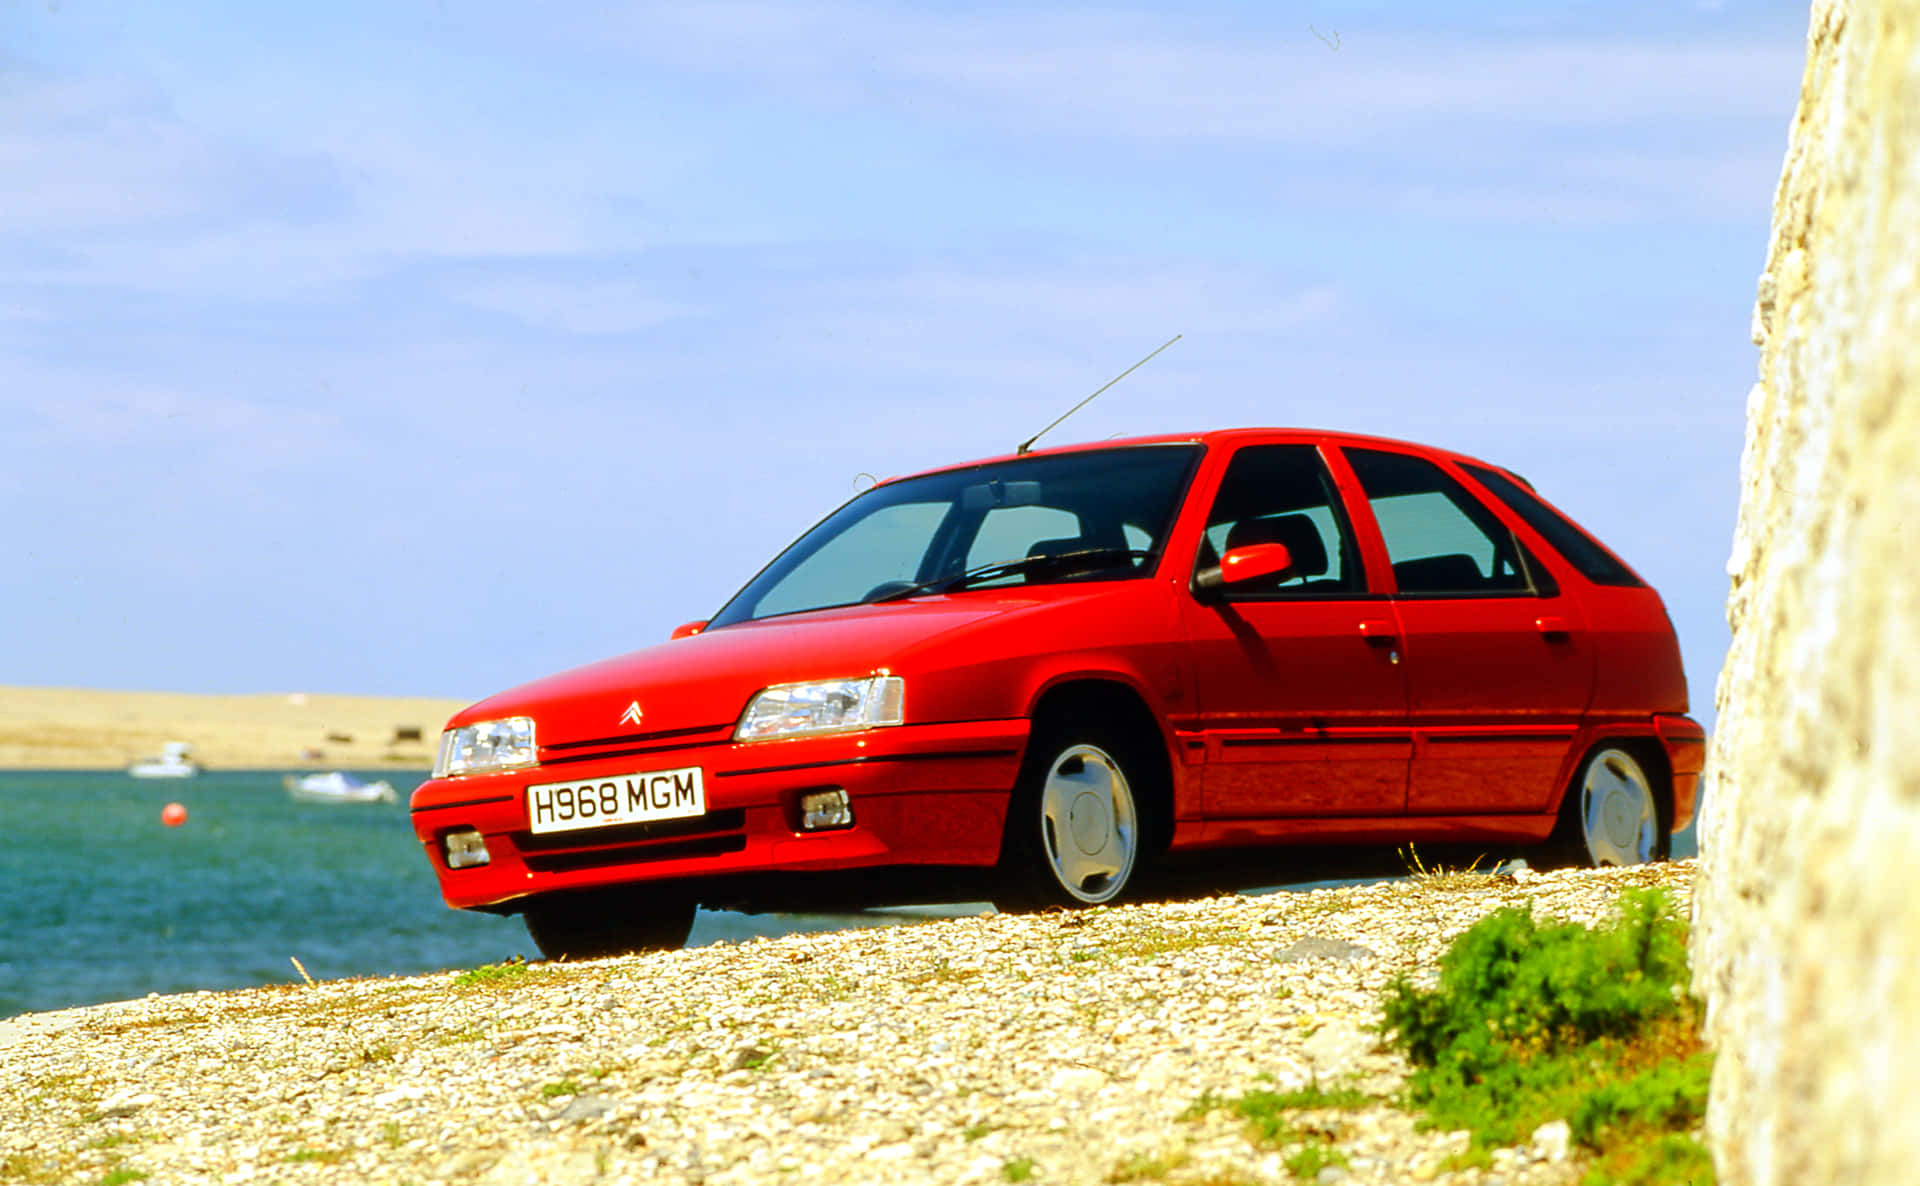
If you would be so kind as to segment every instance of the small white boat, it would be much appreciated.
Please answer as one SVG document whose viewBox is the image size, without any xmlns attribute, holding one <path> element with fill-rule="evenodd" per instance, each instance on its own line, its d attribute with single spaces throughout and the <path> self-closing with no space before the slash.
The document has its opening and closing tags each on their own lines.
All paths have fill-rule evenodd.
<svg viewBox="0 0 1920 1186">
<path fill-rule="evenodd" d="M 201 766 L 191 758 L 192 746 L 186 742 L 167 742 L 160 757 L 136 762 L 129 766 L 127 772 L 131 777 L 149 779 L 194 777 L 201 772 Z"/>
<path fill-rule="evenodd" d="M 298 801 L 313 803 L 344 803 L 397 802 L 397 796 L 391 784 L 384 780 L 367 782 L 349 773 L 337 771 L 298 776 L 289 774 L 283 777 L 283 784 L 290 797 Z"/>
</svg>

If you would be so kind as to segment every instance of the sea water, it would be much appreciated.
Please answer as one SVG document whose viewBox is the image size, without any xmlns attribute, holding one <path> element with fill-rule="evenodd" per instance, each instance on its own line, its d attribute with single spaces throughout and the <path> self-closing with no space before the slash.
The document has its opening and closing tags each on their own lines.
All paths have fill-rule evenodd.
<svg viewBox="0 0 1920 1186">
<path fill-rule="evenodd" d="M 22 1013 L 186 991 L 298 982 L 295 957 L 315 979 L 419 973 L 538 956 L 519 919 L 448 909 L 408 820 L 406 799 L 423 774 L 362 771 L 395 785 L 397 804 L 305 804 L 286 795 L 278 773 L 210 772 L 180 780 L 137 780 L 117 772 L 0 772 L 0 1019 Z M 795 916 L 700 912 L 690 945 L 745 940 L 760 935 L 915 921 L 916 912 Z M 175 801 L 188 809 L 185 825 L 166 827 L 161 811 Z M 934 913 L 979 911 L 963 905 Z"/>
<path fill-rule="evenodd" d="M 406 800 L 421 774 L 361 772 L 393 783 L 398 804 L 303 804 L 288 798 L 277 773 L 212 772 L 184 780 L 135 780 L 121 773 L 0 772 L 0 1016 L 177 992 L 298 982 L 295 957 L 315 979 L 419 973 L 538 956 L 519 919 L 448 909 L 408 821 Z M 701 911 L 689 945 L 748 940 L 755 936 L 903 923 L 988 909 L 964 904 L 918 911 L 874 911 L 851 915 L 755 915 Z M 184 826 L 164 827 L 161 811 L 175 801 L 189 811 Z M 1374 880 L 1344 876 L 1283 887 L 1267 885 L 1244 893 Z M 1675 839 L 1675 856 L 1693 855 L 1691 829 Z"/>
</svg>

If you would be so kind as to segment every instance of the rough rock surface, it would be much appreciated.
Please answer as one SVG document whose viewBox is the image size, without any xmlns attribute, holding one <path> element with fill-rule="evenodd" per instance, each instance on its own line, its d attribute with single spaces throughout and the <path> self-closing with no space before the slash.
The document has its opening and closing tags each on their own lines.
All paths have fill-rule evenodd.
<svg viewBox="0 0 1920 1186">
<path fill-rule="evenodd" d="M 1667 885 L 1685 907 L 1694 866 L 1683 864 L 1506 878 L 1454 874 L 1375 886 L 1110 908 L 1080 913 L 968 918 L 880 930 L 808 935 L 612 960 L 176 996 L 0 1021 L 0 1181 L 222 1183 L 932 1183 L 1287 1183 L 1293 1147 L 1263 1145 L 1230 1109 L 1202 1105 L 1260 1089 L 1356 1086 L 1382 1102 L 1355 1110 L 1312 1109 L 1293 1118 L 1339 1156 L 1313 1173 L 1318 1182 L 1573 1184 L 1584 1170 L 1563 1124 L 1545 1123 L 1526 1145 L 1496 1151 L 1489 1168 L 1450 1168 L 1467 1134 L 1424 1130 L 1391 1103 L 1408 1067 L 1377 1043 L 1381 989 L 1398 972 L 1429 975 L 1453 936 L 1501 905 L 1530 905 L 1538 915 L 1599 924 L 1627 885 Z"/>
<path fill-rule="evenodd" d="M 1730 564 L 1732 646 L 1719 688 L 1719 717 L 1709 762 L 1694 940 L 1695 985 L 1709 1001 L 1708 1035 L 1718 1052 L 1707 1126 L 1721 1180 L 1734 1186 L 1822 1182 L 1910 1183 L 1920 1159 L 1920 896 L 1907 876 L 1920 858 L 1920 748 L 1908 734 L 1920 720 L 1920 241 L 1920 0 L 1817 0 L 1812 9 L 1807 72 L 1775 209 L 1771 248 L 1753 322 L 1762 375 L 1749 398 L 1741 512 Z"/>
</svg>

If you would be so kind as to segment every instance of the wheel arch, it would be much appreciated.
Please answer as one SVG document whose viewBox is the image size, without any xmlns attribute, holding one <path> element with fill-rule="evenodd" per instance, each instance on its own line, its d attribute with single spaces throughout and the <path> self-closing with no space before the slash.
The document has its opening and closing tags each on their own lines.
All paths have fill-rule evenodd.
<svg viewBox="0 0 1920 1186">
<path fill-rule="evenodd" d="M 1670 860 L 1675 806 L 1672 766 L 1664 746 L 1653 732 L 1626 728 L 1605 731 L 1589 740 L 1563 778 L 1554 815 L 1554 830 L 1543 851 L 1550 856 L 1584 849 L 1580 837 L 1581 824 L 1578 791 L 1582 779 L 1594 757 L 1608 749 L 1622 750 L 1638 764 L 1651 789 L 1656 814 L 1653 862 Z"/>
<path fill-rule="evenodd" d="M 1654 792 L 1662 835 L 1670 837 L 1673 829 L 1675 807 L 1672 764 L 1665 747 L 1653 731 L 1622 727 L 1602 730 L 1590 738 L 1586 745 L 1575 751 L 1576 756 L 1563 770 L 1553 808 L 1556 817 L 1563 817 L 1567 811 L 1567 798 L 1575 793 L 1580 776 L 1597 753 L 1607 748 L 1620 748 L 1631 754 L 1641 766 Z"/>
<path fill-rule="evenodd" d="M 1145 832 L 1141 856 L 1150 856 L 1164 850 L 1171 839 L 1174 815 L 1174 765 L 1166 731 L 1138 689 L 1122 679 L 1089 676 L 1058 680 L 1042 690 L 1028 711 L 1031 724 L 1022 765 L 1023 777 L 1036 756 L 1036 745 L 1044 744 L 1055 730 L 1077 720 L 1091 720 L 1114 724 L 1125 737 L 1140 740 L 1139 754 L 1146 762 L 1144 785 L 1135 788 Z"/>
</svg>

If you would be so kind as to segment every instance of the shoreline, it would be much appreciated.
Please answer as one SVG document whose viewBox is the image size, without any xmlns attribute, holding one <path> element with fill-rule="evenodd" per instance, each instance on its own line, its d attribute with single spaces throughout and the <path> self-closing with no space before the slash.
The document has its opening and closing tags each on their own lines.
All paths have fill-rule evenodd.
<svg viewBox="0 0 1920 1186">
<path fill-rule="evenodd" d="M 315 693 L 203 694 L 0 686 L 0 771 L 124 771 L 132 763 L 153 758 L 171 741 L 191 744 L 194 759 L 209 771 L 287 771 L 328 768 L 405 770 L 430 768 L 443 723 L 471 701 L 432 698 L 355 696 Z"/>
<path fill-rule="evenodd" d="M 284 986 L 169 996 L 18 1017 L 0 1024 L 0 1165 L 24 1180 L 132 1179 L 196 1182 L 758 1183 L 777 1179 L 829 1183 L 1292 1182 L 1284 1153 L 1218 1103 L 1253 1091 L 1351 1085 L 1373 1099 L 1361 1108 L 1307 1111 L 1303 1122 L 1346 1160 L 1338 1179 L 1353 1186 L 1407 1182 L 1571 1186 L 1587 1168 L 1561 1137 L 1497 1151 L 1485 1169 L 1451 1163 L 1466 1135 L 1426 1129 L 1394 1103 L 1409 1067 L 1377 1039 L 1381 993 L 1396 975 L 1430 978 L 1453 936 L 1501 906 L 1528 906 L 1541 916 L 1598 925 L 1628 886 L 1665 886 L 1686 916 L 1697 863 L 1505 876 L 1446 872 L 1353 887 L 1128 905 L 1065 913 L 967 917 L 894 928 L 809 934 L 579 963 L 505 964 L 464 973 L 304 983 L 289 966 Z"/>
</svg>

